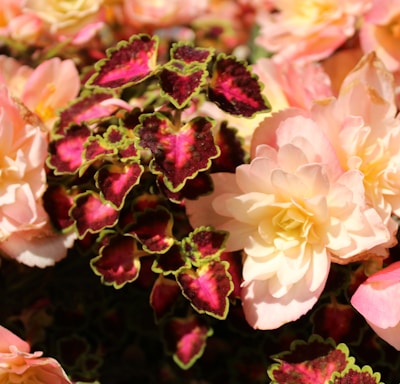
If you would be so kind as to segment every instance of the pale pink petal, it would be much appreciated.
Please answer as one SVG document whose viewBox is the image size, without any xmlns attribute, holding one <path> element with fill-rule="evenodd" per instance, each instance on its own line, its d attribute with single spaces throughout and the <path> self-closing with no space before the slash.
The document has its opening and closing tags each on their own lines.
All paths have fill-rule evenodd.
<svg viewBox="0 0 400 384">
<path fill-rule="evenodd" d="M 30 351 L 30 347 L 29 344 L 4 327 L 0 325 L 0 357 L 2 353 L 9 353 L 10 351 L 10 346 L 12 345 L 18 348 L 20 351 L 28 353 Z M 0 364 L 1 362 L 1 356 L 0 358 Z"/>
<path fill-rule="evenodd" d="M 329 262 L 327 270 L 318 270 L 318 274 L 323 277 L 323 281 L 314 291 L 310 291 L 305 280 L 301 280 L 290 289 L 287 294 L 282 297 L 276 298 L 269 293 L 269 280 L 253 280 L 242 287 L 242 298 L 244 311 L 247 322 L 255 329 L 270 330 L 275 329 L 289 322 L 295 321 L 308 312 L 314 305 L 317 301 L 324 288 L 329 269 Z"/>
</svg>

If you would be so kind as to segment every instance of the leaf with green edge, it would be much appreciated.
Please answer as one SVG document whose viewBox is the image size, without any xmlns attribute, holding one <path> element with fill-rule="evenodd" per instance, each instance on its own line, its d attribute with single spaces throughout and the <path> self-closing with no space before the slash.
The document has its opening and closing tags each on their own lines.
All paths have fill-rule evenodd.
<svg viewBox="0 0 400 384">
<path fill-rule="evenodd" d="M 291 344 L 289 352 L 283 352 L 271 357 L 278 362 L 271 365 L 268 370 L 268 376 L 272 379 L 271 384 L 298 384 L 321 383 L 327 383 L 334 372 L 342 372 L 348 364 L 352 364 L 355 358 L 349 357 L 349 349 L 343 344 L 337 347 L 332 339 L 323 340 L 319 335 L 312 335 L 307 342 L 300 340 L 295 341 Z"/>
<path fill-rule="evenodd" d="M 214 48 L 206 48 L 194 47 L 192 44 L 184 42 L 179 42 L 172 45 L 170 53 L 171 59 L 175 60 L 179 60 L 184 62 L 187 64 L 192 64 L 201 65 L 205 67 L 212 57 L 214 53 Z"/>
<path fill-rule="evenodd" d="M 123 88 L 137 84 L 143 81 L 154 74 L 157 66 L 157 54 L 159 39 L 155 36 L 151 36 L 144 34 L 133 35 L 128 41 L 121 41 L 114 47 L 107 50 L 107 58 L 98 62 L 96 66 L 96 72 L 87 82 L 86 86 L 96 86 L 104 88 Z"/>
<path fill-rule="evenodd" d="M 95 179 L 96 185 L 99 189 L 102 197 L 109 202 L 117 209 L 121 209 L 126 197 L 133 187 L 137 185 L 139 182 L 144 169 L 139 163 L 122 164 L 116 163 L 114 164 L 107 164 L 98 169 L 94 177 Z"/>
<path fill-rule="evenodd" d="M 194 96 L 198 95 L 202 87 L 206 84 L 206 80 L 208 73 L 206 69 L 185 65 L 182 66 L 180 61 L 172 61 L 163 66 L 163 67 L 159 74 L 160 85 L 161 89 L 161 95 L 167 98 L 176 108 L 181 109 L 185 107 Z"/>
<path fill-rule="evenodd" d="M 89 128 L 84 125 L 80 126 L 72 125 L 65 133 L 64 137 L 62 137 L 50 142 L 48 147 L 49 155 L 47 159 L 47 165 L 53 170 L 55 175 L 72 174 L 76 173 L 82 164 L 83 162 L 83 158 L 84 146 L 91 134 Z"/>
<path fill-rule="evenodd" d="M 168 353 L 172 354 L 174 361 L 183 369 L 189 369 L 202 355 L 206 346 L 206 342 L 208 337 L 212 336 L 213 331 L 205 321 L 196 316 L 190 316 L 186 318 L 179 318 L 175 317 L 167 320 L 163 328 L 163 337 L 166 349 Z"/>
<path fill-rule="evenodd" d="M 110 146 L 106 140 L 100 135 L 94 135 L 90 136 L 84 146 L 84 150 L 83 155 L 86 161 L 85 166 L 86 168 L 88 163 L 92 163 L 104 157 L 109 157 L 117 153 L 117 148 Z"/>
<path fill-rule="evenodd" d="M 241 297 L 241 285 L 243 281 L 242 271 L 243 267 L 242 260 L 242 251 L 237 251 L 235 252 L 223 252 L 220 256 L 220 261 L 226 261 L 229 265 L 228 271 L 232 279 L 233 285 L 234 287 L 231 293 L 231 298 L 240 299 Z"/>
<path fill-rule="evenodd" d="M 344 371 L 340 372 L 335 372 L 332 377 L 328 384 L 381 384 L 385 384 L 381 381 L 381 377 L 380 373 L 373 373 L 371 366 L 364 366 L 361 368 L 354 364 L 352 365 L 348 365 Z"/>
<path fill-rule="evenodd" d="M 92 191 L 88 191 L 78 195 L 74 199 L 74 204 L 70 211 L 70 216 L 75 220 L 75 224 L 78 232 L 79 238 L 83 238 L 88 233 L 97 233 L 103 230 L 103 229 L 113 227 L 118 221 L 119 212 L 110 204 L 104 202 L 99 195 Z"/>
<path fill-rule="evenodd" d="M 161 274 L 160 274 L 154 284 L 150 296 L 150 304 L 153 308 L 156 322 L 159 322 L 172 312 L 172 310 L 177 300 L 181 295 L 181 290 L 179 286 L 176 281 L 165 277 Z"/>
<path fill-rule="evenodd" d="M 150 168 L 153 173 L 162 175 L 164 183 L 171 192 L 177 192 L 185 185 L 186 180 L 195 178 L 199 171 L 204 171 L 210 167 L 213 159 L 219 156 L 220 152 L 218 147 L 215 145 L 213 135 L 211 130 L 214 124 L 212 120 L 206 117 L 197 117 L 185 124 L 181 129 L 177 130 L 169 119 L 160 113 L 157 112 L 152 114 L 143 114 L 140 119 L 141 123 L 138 129 L 138 133 L 141 139 L 139 144 L 145 148 L 149 148 L 152 153 L 153 157 L 150 163 Z"/>
<path fill-rule="evenodd" d="M 68 192 L 64 185 L 49 185 L 46 190 L 43 196 L 43 205 L 51 220 L 52 225 L 54 226 L 56 230 L 63 232 L 68 232 L 73 225 L 75 221 L 70 217 L 69 212 L 73 204 L 73 198 Z"/>
<path fill-rule="evenodd" d="M 143 212 L 140 212 L 135 215 L 135 221 L 129 229 L 129 233 L 136 237 L 143 246 L 144 250 L 150 253 L 165 253 L 171 248 L 175 241 L 172 234 L 173 218 L 170 212 L 162 206 L 158 206 L 156 209 L 147 209 Z"/>
<path fill-rule="evenodd" d="M 116 96 L 109 92 L 95 92 L 88 94 L 83 94 L 60 112 L 58 121 L 55 126 L 54 134 L 64 134 L 67 128 L 72 124 L 91 123 L 111 115 L 121 107 L 122 100 L 113 98 Z"/>
<path fill-rule="evenodd" d="M 233 290 L 233 285 L 231 277 L 228 271 L 229 265 L 227 262 L 210 261 L 209 263 L 205 263 L 195 270 L 191 269 L 183 269 L 179 271 L 176 277 L 177 281 L 181 288 L 183 294 L 190 302 L 193 308 L 200 313 L 205 313 L 218 319 L 225 319 L 228 313 L 229 307 L 229 301 L 228 297 Z"/>
<path fill-rule="evenodd" d="M 176 242 L 164 253 L 157 255 L 157 257 L 154 261 L 152 267 L 153 272 L 163 274 L 163 275 L 174 274 L 178 272 L 184 268 L 190 268 L 191 266 L 190 262 L 184 255 L 182 251 L 181 244 L 178 242 Z"/>
<path fill-rule="evenodd" d="M 228 127 L 227 122 L 223 121 L 214 136 L 216 145 L 220 148 L 221 154 L 218 158 L 214 159 L 211 169 L 211 173 L 224 172 L 229 172 L 234 173 L 238 166 L 246 162 L 247 155 L 243 145 L 243 139 L 237 135 L 237 129 Z"/>
<path fill-rule="evenodd" d="M 136 240 L 131 236 L 118 236 L 120 235 L 114 237 L 104 246 L 100 249 L 99 255 L 90 261 L 90 265 L 96 275 L 100 276 L 103 284 L 112 286 L 117 289 L 121 288 L 127 283 L 134 281 L 138 278 L 140 270 L 140 258 L 149 254 L 138 248 Z"/>
<path fill-rule="evenodd" d="M 228 234 L 226 231 L 217 231 L 210 227 L 198 227 L 185 238 L 182 241 L 182 247 L 185 253 L 192 261 L 193 265 L 199 266 L 203 262 L 214 260 L 218 260 L 225 248 L 225 244 Z"/>
<path fill-rule="evenodd" d="M 158 177 L 157 182 L 159 188 L 163 195 L 164 195 L 171 201 L 175 203 L 181 203 L 185 199 L 189 199 L 193 200 L 212 191 L 213 187 L 212 180 L 208 172 L 199 172 L 197 176 L 192 179 L 188 179 L 182 189 L 177 192 L 172 192 L 166 187 L 162 177 L 160 176 Z"/>
<path fill-rule="evenodd" d="M 261 111 L 266 112 L 272 109 L 267 99 L 263 96 L 261 83 L 259 83 L 257 75 L 253 74 L 245 63 L 238 60 L 232 56 L 227 56 L 224 54 L 219 54 L 214 66 L 208 91 L 209 100 L 213 102 L 226 112 L 236 116 L 251 117 Z"/>
</svg>

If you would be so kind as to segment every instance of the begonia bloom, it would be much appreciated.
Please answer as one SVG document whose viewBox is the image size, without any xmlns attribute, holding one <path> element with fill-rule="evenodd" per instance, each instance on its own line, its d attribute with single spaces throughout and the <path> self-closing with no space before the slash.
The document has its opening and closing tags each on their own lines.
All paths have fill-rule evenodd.
<svg viewBox="0 0 400 384">
<path fill-rule="evenodd" d="M 400 0 L 372 0 L 372 8 L 365 14 L 360 32 L 360 43 L 362 48 L 365 53 L 374 52 L 383 62 L 389 71 L 394 72 L 400 70 Z"/>
<path fill-rule="evenodd" d="M 400 295 L 400 262 L 396 262 L 370 276 L 366 281 L 361 284 L 351 298 L 351 303 L 354 307 L 366 320 L 376 334 L 395 348 L 400 351 L 400 306 L 397 299 Z"/>
<path fill-rule="evenodd" d="M 10 257 L 31 266 L 47 267 L 66 256 L 66 249 L 73 244 L 74 235 L 58 235 L 49 228 L 49 218 L 43 207 L 42 197 L 46 188 L 46 177 L 44 165 L 47 154 L 47 133 L 39 119 L 28 110 L 20 103 L 11 98 L 6 88 L 1 85 L 0 90 L 0 196 L 0 251 Z"/>
<path fill-rule="evenodd" d="M 39 66 L 34 69 L 26 65 L 22 65 L 15 59 L 5 56 L 0 55 L 0 84 L 5 84 L 13 96 L 21 100 L 30 110 L 38 115 L 50 132 L 57 117 L 57 111 L 62 108 L 67 106 L 70 101 L 77 97 L 80 89 L 80 80 L 77 68 L 72 60 L 62 60 L 58 58 L 53 58 L 42 62 Z"/>
<path fill-rule="evenodd" d="M 336 152 L 342 168 L 346 170 L 357 170 L 362 172 L 367 203 L 379 213 L 392 235 L 387 244 L 383 244 L 380 249 L 370 250 L 369 254 L 387 256 L 387 249 L 396 244 L 397 223 L 391 218 L 392 212 L 400 216 L 400 152 L 397 144 L 400 140 L 400 119 L 396 116 L 397 112 L 395 101 L 395 86 L 392 74 L 388 71 L 373 52 L 363 57 L 356 67 L 345 77 L 337 98 L 330 98 L 318 101 L 308 112 L 288 108 L 284 114 L 275 116 L 270 120 L 265 120 L 254 133 L 252 142 L 253 152 L 258 145 L 264 143 L 272 145 L 273 136 L 271 127 L 275 126 L 288 115 L 306 115 L 315 122 L 328 137 Z"/>
<path fill-rule="evenodd" d="M 286 323 L 297 319 L 311 309 L 318 299 L 325 285 L 329 270 L 332 255 L 341 258 L 351 257 L 387 241 L 391 235 L 375 210 L 366 206 L 361 172 L 355 170 L 344 172 L 328 139 L 313 121 L 303 116 L 297 116 L 283 120 L 275 132 L 275 148 L 267 145 L 258 145 L 252 163 L 239 166 L 234 174 L 221 173 L 213 174 L 214 193 L 194 201 L 186 200 L 187 213 L 192 226 L 211 225 L 220 230 L 228 230 L 229 236 L 226 245 L 226 251 L 244 250 L 242 298 L 246 319 L 254 328 L 275 329 Z"/>
<path fill-rule="evenodd" d="M 47 357 L 42 357 L 43 353 L 39 351 L 35 352 L 30 352 L 30 347 L 28 343 L 20 338 L 4 327 L 0 325 L 0 384 L 7 384 L 27 383 L 32 384 L 72 384 L 61 366 L 55 359 Z"/>
<path fill-rule="evenodd" d="M 91 24 L 97 27 L 97 23 L 103 19 L 102 10 L 102 6 L 103 0 L 73 0 L 69 1 L 47 0 L 23 0 L 23 11 L 28 14 L 31 13 L 35 15 L 48 25 L 50 33 L 54 34 L 69 35 L 73 35 L 80 32 L 79 31 L 83 28 Z"/>
<path fill-rule="evenodd" d="M 355 33 L 357 19 L 368 10 L 369 0 L 348 1 L 344 0 L 315 0 L 306 2 L 301 0 L 278 0 L 273 2 L 277 11 L 265 13 L 260 13 L 257 20 L 260 26 L 260 33 L 256 40 L 257 44 L 274 53 L 274 60 L 280 63 L 290 60 L 305 62 L 315 61 L 326 58 Z"/>
</svg>

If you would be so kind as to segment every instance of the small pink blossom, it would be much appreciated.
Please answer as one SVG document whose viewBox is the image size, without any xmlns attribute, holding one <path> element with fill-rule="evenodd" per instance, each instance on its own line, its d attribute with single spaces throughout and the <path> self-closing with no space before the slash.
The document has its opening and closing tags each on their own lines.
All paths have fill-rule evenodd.
<svg viewBox="0 0 400 384">
<path fill-rule="evenodd" d="M 12 95 L 20 99 L 32 112 L 36 113 L 45 124 L 50 131 L 57 117 L 57 111 L 65 106 L 78 95 L 80 88 L 80 81 L 79 74 L 75 65 L 72 60 L 63 60 L 56 58 L 46 60 L 34 69 L 27 66 L 23 66 L 14 59 L 4 56 L 0 56 L 0 83 L 5 84 L 9 89 Z"/>
<path fill-rule="evenodd" d="M 235 174 L 221 173 L 213 174 L 214 190 L 212 194 L 195 201 L 186 200 L 187 211 L 191 224 L 195 227 L 202 225 L 211 225 L 230 234 L 226 244 L 226 251 L 244 250 L 242 298 L 246 319 L 254 328 L 273 329 L 298 318 L 312 308 L 318 299 L 325 285 L 332 257 L 345 260 L 388 241 L 390 233 L 375 210 L 366 206 L 362 175 L 359 171 L 343 172 L 335 152 L 327 137 L 312 120 L 300 115 L 292 117 L 282 112 L 271 135 L 275 137 L 274 145 L 258 145 L 252 162 L 238 167 Z"/>
<path fill-rule="evenodd" d="M 400 350 L 400 307 L 397 302 L 396 298 L 400 296 L 400 262 L 396 262 L 381 270 L 373 274 L 363 283 L 358 288 L 351 298 L 351 303 L 354 307 L 366 320 L 371 327 L 377 334 L 380 337 L 398 350 Z"/>
<path fill-rule="evenodd" d="M 316 61 L 327 57 L 348 39 L 355 34 L 357 20 L 368 10 L 369 0 L 358 0 L 349 2 L 345 0 L 314 0 L 310 1 L 296 0 L 292 1 L 284 0 L 277 0 L 273 2 L 277 11 L 260 13 L 257 19 L 261 29 L 256 41 L 259 45 L 271 52 L 275 53 L 274 60 L 280 63 L 290 60 L 305 61 Z"/>
<path fill-rule="evenodd" d="M 34 384 L 72 384 L 63 369 L 57 361 L 52 358 L 42 357 L 42 352 L 30 352 L 30 348 L 29 344 L 4 327 L 0 326 L 0 383 L 9 384 L 25 383 Z"/>
</svg>

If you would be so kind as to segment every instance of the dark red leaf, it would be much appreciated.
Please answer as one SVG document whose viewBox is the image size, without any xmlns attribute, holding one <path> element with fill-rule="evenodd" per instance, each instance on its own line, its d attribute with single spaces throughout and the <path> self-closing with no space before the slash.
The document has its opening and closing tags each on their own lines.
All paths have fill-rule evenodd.
<svg viewBox="0 0 400 384">
<path fill-rule="evenodd" d="M 97 73 L 88 81 L 88 85 L 92 85 L 107 88 L 121 88 L 139 83 L 153 74 L 156 67 L 157 52 L 158 46 L 158 39 L 144 34 L 139 35 L 133 35 L 129 41 L 125 41 L 119 42 L 116 48 L 112 48 L 107 51 L 108 58 L 101 61 L 97 67 Z"/>
<path fill-rule="evenodd" d="M 120 209 L 127 195 L 132 188 L 139 183 L 143 168 L 139 163 L 132 163 L 130 164 L 109 164 L 102 167 L 98 170 L 95 176 L 96 184 L 105 200 L 109 201 L 114 205 L 116 209 Z"/>
<path fill-rule="evenodd" d="M 80 238 L 84 237 L 87 232 L 94 233 L 99 232 L 105 228 L 114 226 L 118 219 L 118 211 L 113 208 L 110 204 L 106 204 L 98 195 L 91 191 L 78 195 L 75 199 L 75 203 L 70 212 L 71 216 L 75 221 L 78 233 Z"/>
<path fill-rule="evenodd" d="M 201 227 L 195 229 L 189 236 L 182 241 L 185 252 L 195 265 L 198 265 L 206 260 L 218 259 L 224 249 L 224 244 L 228 233 L 221 231 L 216 231 L 207 227 Z"/>
<path fill-rule="evenodd" d="M 233 57 L 220 54 L 218 57 L 213 70 L 211 83 L 209 89 L 209 99 L 215 103 L 223 110 L 231 114 L 247 117 L 251 117 L 256 113 L 262 111 L 270 110 L 270 105 L 263 96 L 261 90 L 261 86 L 256 76 L 252 74 L 245 64 Z"/>
<path fill-rule="evenodd" d="M 162 175 L 165 185 L 173 192 L 177 192 L 184 186 L 187 179 L 192 179 L 197 176 L 198 172 L 208 169 L 211 165 L 211 160 L 219 155 L 219 148 L 215 145 L 211 129 L 214 123 L 206 117 L 198 117 L 192 120 L 179 130 L 173 126 L 172 122 L 160 113 L 143 115 L 141 119 L 141 126 L 139 127 L 140 145 L 151 150 L 154 158 L 151 163 L 151 170 L 155 173 Z"/>
<path fill-rule="evenodd" d="M 155 272 L 164 274 L 165 275 L 178 272 L 180 270 L 185 267 L 188 268 L 190 267 L 190 264 L 183 254 L 180 245 L 176 242 L 168 251 L 162 254 L 158 255 L 154 263 L 152 268 Z"/>
<path fill-rule="evenodd" d="M 191 303 L 194 308 L 200 313 L 206 313 L 218 319 L 224 319 L 227 315 L 229 307 L 229 302 L 228 297 L 233 289 L 233 284 L 230 276 L 227 270 L 229 266 L 227 262 L 221 262 L 214 261 L 201 265 L 197 270 L 189 269 L 184 269 L 179 272 L 177 276 L 177 280 L 182 289 L 184 295 Z"/>
<path fill-rule="evenodd" d="M 292 344 L 290 352 L 284 352 L 272 357 L 279 363 L 271 365 L 268 371 L 271 379 L 278 384 L 296 384 L 327 383 L 335 372 L 341 372 L 346 368 L 348 355 L 339 348 L 336 348 L 332 342 L 326 342 L 318 337 L 311 337 L 307 343 L 299 341 Z"/>
<path fill-rule="evenodd" d="M 63 134 L 70 124 L 74 123 L 79 125 L 84 122 L 92 122 L 98 119 L 112 115 L 119 107 L 112 103 L 103 103 L 107 100 L 114 98 L 112 94 L 104 92 L 98 92 L 82 96 L 74 101 L 71 105 L 61 111 L 59 121 L 55 128 L 55 134 Z"/>
<path fill-rule="evenodd" d="M 56 175 L 63 174 L 72 174 L 76 172 L 83 163 L 83 157 L 84 145 L 90 136 L 91 132 L 86 126 L 71 126 L 65 133 L 63 137 L 50 142 L 49 147 L 49 152 L 48 165 L 53 169 Z"/>
<path fill-rule="evenodd" d="M 180 60 L 188 64 L 194 63 L 205 64 L 211 59 L 213 52 L 213 48 L 207 48 L 193 47 L 192 45 L 181 43 L 177 43 L 172 47 L 171 52 L 171 58 L 173 59 Z"/>
<path fill-rule="evenodd" d="M 179 286 L 176 282 L 177 281 L 164 277 L 161 273 L 153 285 L 150 297 L 150 303 L 153 308 L 155 315 L 156 320 L 159 321 L 172 311 L 173 307 L 181 293 L 181 290 Z"/>
<path fill-rule="evenodd" d="M 213 331 L 206 323 L 197 317 L 193 316 L 186 318 L 171 318 L 166 324 L 163 330 L 163 334 L 166 345 L 167 351 L 172 354 L 175 361 L 181 368 L 186 369 L 190 368 L 203 353 L 206 346 L 206 341 L 208 337 L 212 335 Z"/>
<path fill-rule="evenodd" d="M 138 249 L 136 240 L 130 236 L 117 236 L 112 238 L 110 242 L 102 248 L 100 250 L 100 254 L 91 260 L 90 264 L 95 273 L 100 276 L 102 283 L 113 286 L 116 288 L 120 288 L 127 283 L 136 280 L 139 275 L 140 267 L 140 257 L 148 255 L 147 253 Z"/>
<path fill-rule="evenodd" d="M 168 251 L 174 243 L 174 239 L 172 233 L 173 220 L 169 211 L 161 206 L 160 206 L 155 209 L 147 209 L 143 212 L 138 213 L 135 218 L 135 223 L 131 226 L 129 230 L 142 244 L 145 250 L 151 253 L 163 253 Z"/>
<path fill-rule="evenodd" d="M 176 108 L 180 109 L 186 106 L 193 96 L 197 95 L 204 84 L 207 73 L 205 69 L 194 67 L 180 69 L 178 66 L 174 66 L 172 62 L 169 66 L 164 66 L 159 75 L 162 92 L 163 95 L 168 97 L 170 101 Z"/>
<path fill-rule="evenodd" d="M 48 187 L 43 197 L 43 201 L 44 207 L 48 213 L 51 219 L 52 223 L 56 229 L 61 231 L 73 225 L 74 223 L 73 219 L 69 216 L 69 211 L 73 204 L 73 198 L 68 193 L 65 187 L 61 185 L 48 186 Z"/>
</svg>

